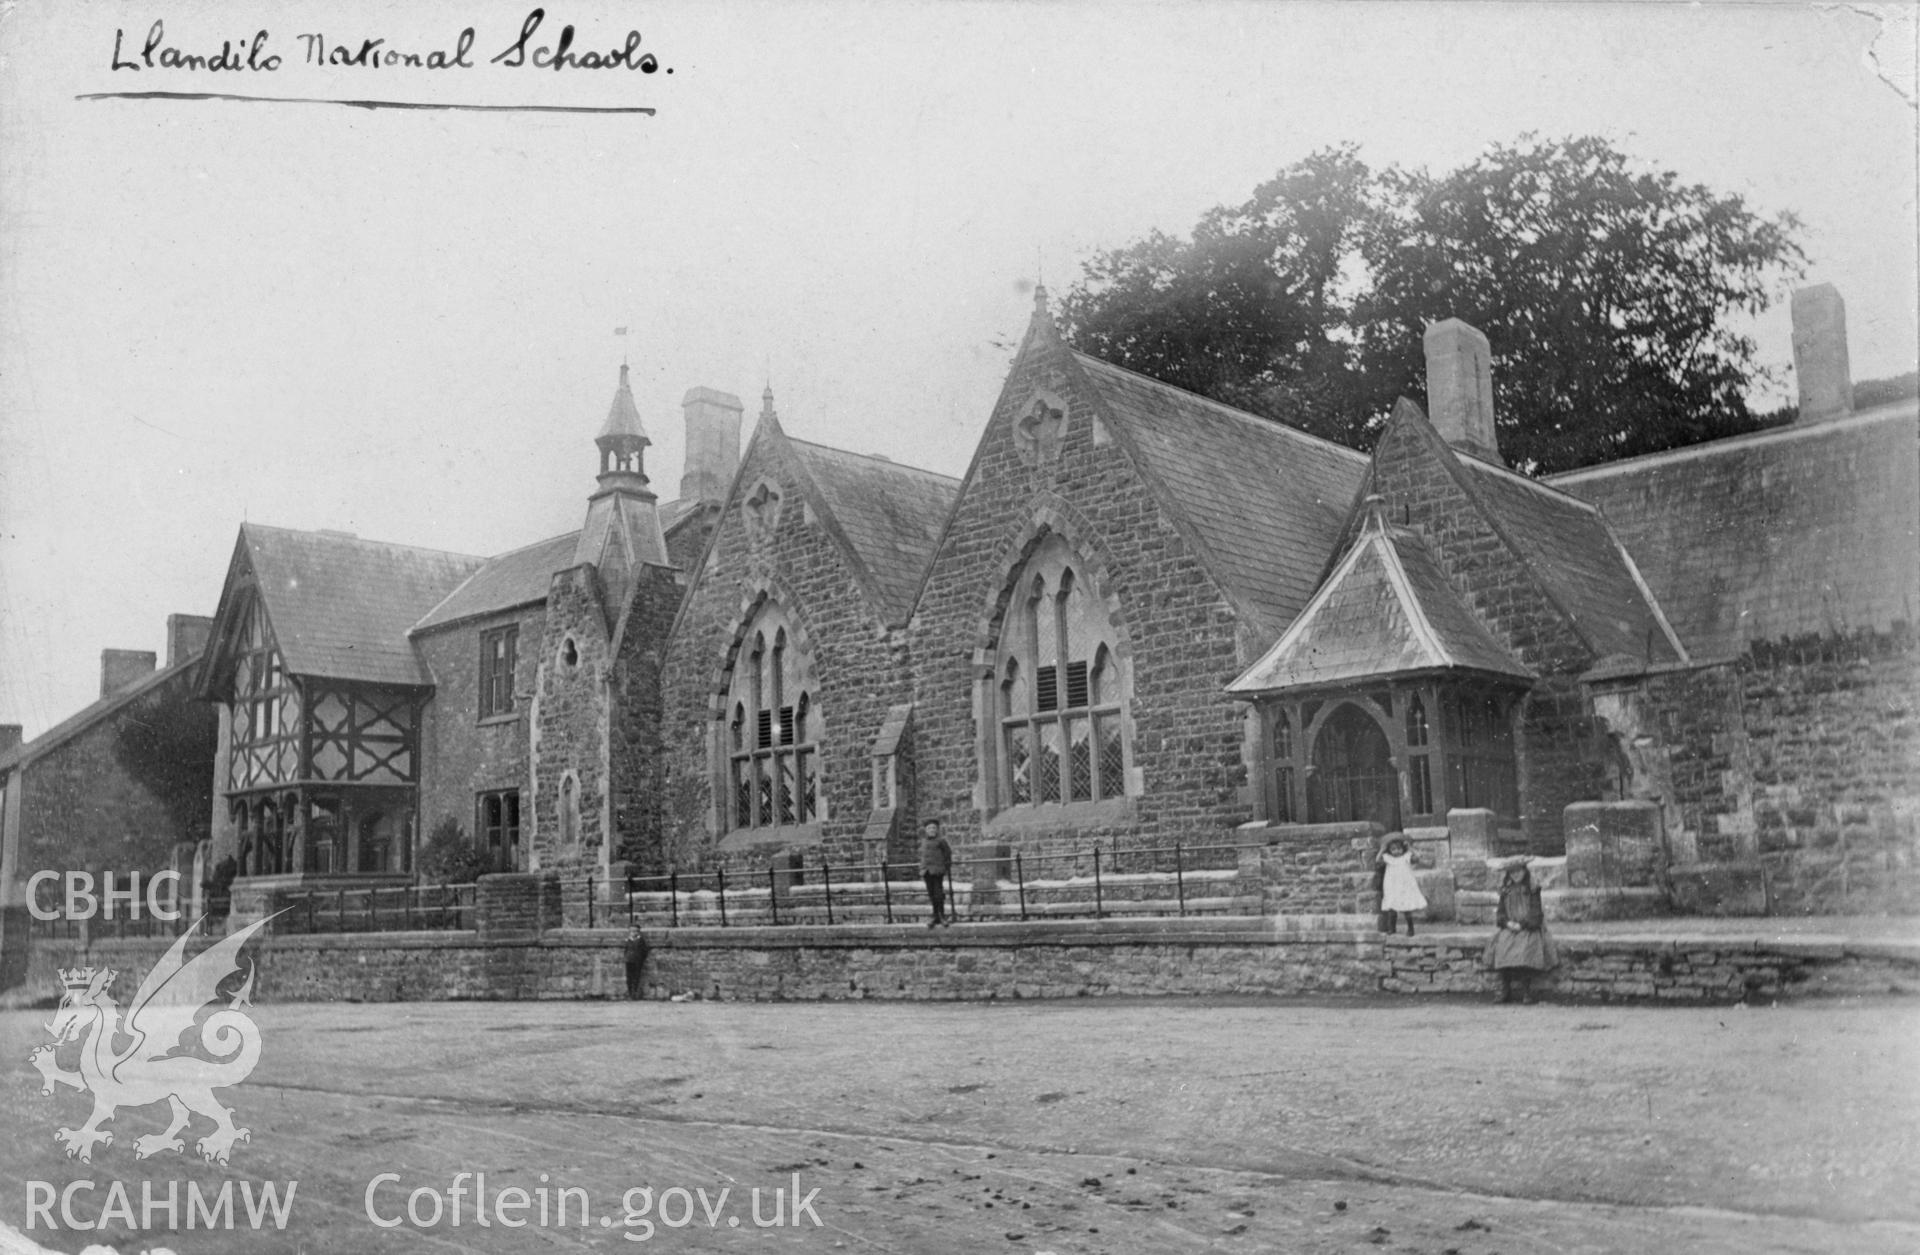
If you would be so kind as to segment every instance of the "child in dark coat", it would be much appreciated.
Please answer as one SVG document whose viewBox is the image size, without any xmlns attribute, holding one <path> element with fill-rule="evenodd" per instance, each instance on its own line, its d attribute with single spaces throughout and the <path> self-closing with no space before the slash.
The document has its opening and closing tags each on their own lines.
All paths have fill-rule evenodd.
<svg viewBox="0 0 1920 1255">
<path fill-rule="evenodd" d="M 1496 1002 L 1513 1003 L 1517 989 L 1524 1004 L 1536 1002 L 1531 986 L 1535 975 L 1557 966 L 1557 951 L 1545 924 L 1540 892 L 1533 883 L 1528 865 L 1517 862 L 1505 869 L 1496 914 L 1496 932 L 1485 950 L 1485 962 L 1499 974 L 1502 988 Z"/>
</svg>

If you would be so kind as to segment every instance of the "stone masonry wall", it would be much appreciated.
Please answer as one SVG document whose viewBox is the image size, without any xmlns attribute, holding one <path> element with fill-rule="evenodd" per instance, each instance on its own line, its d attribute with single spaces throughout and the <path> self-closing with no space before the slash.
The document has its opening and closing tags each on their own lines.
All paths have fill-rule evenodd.
<svg viewBox="0 0 1920 1255">
<path fill-rule="evenodd" d="M 763 871 L 776 851 L 804 845 L 807 861 L 859 862 L 866 857 L 863 838 L 872 803 L 871 747 L 891 705 L 911 699 L 903 643 L 881 620 L 838 541 L 805 506 L 804 469 L 777 424 L 763 424 L 748 449 L 738 483 L 745 491 L 764 478 L 775 484 L 783 500 L 775 529 L 757 541 L 749 532 L 736 499 L 718 524 L 717 537 L 691 591 L 665 656 L 663 740 L 669 759 L 663 838 L 638 860 L 644 870 L 666 870 L 670 856 L 680 868 L 717 863 Z M 727 836 L 714 795 L 716 698 L 729 683 L 727 670 L 736 642 L 764 599 L 776 601 L 807 639 L 815 681 L 814 712 L 822 731 L 820 821 L 813 827 L 774 828 Z M 913 798 L 910 781 L 902 780 L 902 797 Z"/>
<path fill-rule="evenodd" d="M 1041 331 L 1024 347 L 980 443 L 958 507 L 932 566 L 909 634 L 915 673 L 916 776 L 922 813 L 939 814 L 956 846 L 986 839 L 1029 852 L 1062 852 L 1094 843 L 1120 846 L 1227 840 L 1233 827 L 1247 818 L 1244 710 L 1222 693 L 1243 665 L 1233 609 L 1117 440 L 1098 428 L 1094 395 L 1068 351 Z M 1120 801 L 995 809 L 982 774 L 981 704 L 1013 578 L 1021 563 L 1049 532 L 1060 533 L 1094 576 L 1125 639 L 1133 678 L 1125 741 L 1135 790 Z M 1058 458 L 1031 463 L 1015 445 L 1012 420 L 1037 388 L 1065 402 L 1066 416 Z"/>
<path fill-rule="evenodd" d="M 1920 912 L 1920 640 L 1905 629 L 1892 633 L 1754 648 L 1738 673 L 1750 758 L 1753 822 L 1776 913 Z"/>
<path fill-rule="evenodd" d="M 1754 857 L 1748 737 L 1742 723 L 1740 671 L 1729 664 L 1664 672 L 1643 678 L 1631 694 L 1604 693 L 1597 701 L 1631 765 L 1634 795 L 1660 803 L 1675 863 L 1730 863 Z"/>
<path fill-rule="evenodd" d="M 683 595 L 685 576 L 678 571 L 647 566 L 636 573 L 633 597 L 619 635 L 610 681 L 613 703 L 609 727 L 609 766 L 614 834 L 613 860 L 638 861 L 659 845 L 664 746 L 661 734 L 663 701 L 662 664 L 671 628 Z"/>
<path fill-rule="evenodd" d="M 1523 823 L 1533 852 L 1547 856 L 1562 852 L 1561 814 L 1568 803 L 1599 798 L 1600 776 L 1591 711 L 1573 679 L 1597 660 L 1443 460 L 1448 454 L 1426 424 L 1400 420 L 1389 427 L 1375 452 L 1375 490 L 1385 498 L 1388 518 L 1405 518 L 1427 539 L 1438 561 L 1484 624 L 1543 680 L 1523 705 L 1516 742 Z"/>
<path fill-rule="evenodd" d="M 611 804 L 606 768 L 606 749 L 609 721 L 608 680 L 612 673 L 609 633 L 599 578 L 593 566 L 581 565 L 555 574 L 550 587 L 543 637 L 527 644 L 538 659 L 531 745 L 533 797 L 522 799 L 523 842 L 530 852 L 530 868 L 577 875 L 598 867 L 609 832 Z M 565 841 L 561 816 L 562 785 L 569 772 L 577 779 L 579 822 L 576 841 Z M 562 660 L 563 646 L 570 637 L 578 654 L 571 667 Z"/>
<path fill-rule="evenodd" d="M 447 816 L 458 820 L 470 839 L 478 842 L 476 795 L 483 791 L 519 788 L 525 806 L 532 798 L 529 758 L 529 719 L 544 635 L 545 607 L 535 606 L 483 617 L 416 637 L 415 648 L 427 665 L 436 687 L 423 719 L 419 806 L 420 833 L 425 837 Z M 509 716 L 480 720 L 478 687 L 482 633 L 507 625 L 517 625 L 513 713 Z"/>
<path fill-rule="evenodd" d="M 190 845 L 207 837 L 212 809 L 216 715 L 213 707 L 191 698 L 192 668 L 188 668 L 25 766 L 20 787 L 18 864 L 22 877 L 44 869 L 97 869 L 121 874 L 158 871 L 172 866 L 176 844 Z M 178 731 L 177 741 L 191 753 L 179 754 L 172 738 L 150 741 L 144 754 L 131 742 L 141 722 Z M 193 886 L 183 883 L 181 892 L 191 894 Z"/>
<path fill-rule="evenodd" d="M 1479 959 L 1485 935 L 1440 934 L 1410 938 L 1339 932 L 1278 933 L 1232 921 L 1159 921 L 1004 925 L 933 933 L 914 928 L 657 930 L 646 974 L 646 997 L 688 993 L 705 998 L 755 1000 L 941 1000 L 1163 995 L 1444 994 L 1484 996 L 1497 986 Z M 624 997 L 623 934 L 610 930 L 552 930 L 538 940 L 484 943 L 472 935 L 412 934 L 265 937 L 248 948 L 257 966 L 256 1002 Z M 1830 938 L 1612 937 L 1569 934 L 1559 937 L 1562 965 L 1538 990 L 1555 1000 L 1717 1002 L 1796 997 L 1920 993 L 1920 947 L 1909 941 L 1844 941 Z M 124 999 L 169 943 L 144 940 L 39 941 L 30 958 L 25 989 L 58 998 L 58 967 L 92 964 L 119 968 L 115 992 Z"/>
</svg>

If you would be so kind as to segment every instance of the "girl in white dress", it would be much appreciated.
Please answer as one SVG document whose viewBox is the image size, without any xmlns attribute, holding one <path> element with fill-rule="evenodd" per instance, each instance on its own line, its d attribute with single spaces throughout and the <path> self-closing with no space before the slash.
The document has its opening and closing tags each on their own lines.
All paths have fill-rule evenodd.
<svg viewBox="0 0 1920 1255">
<path fill-rule="evenodd" d="M 1409 845 L 1403 837 L 1396 835 L 1389 839 L 1375 860 L 1383 867 L 1382 889 L 1380 911 L 1387 926 L 1384 931 L 1397 933 L 1397 917 L 1405 916 L 1408 937 L 1414 936 L 1414 912 L 1424 910 L 1428 904 L 1418 885 L 1413 869 Z"/>
</svg>

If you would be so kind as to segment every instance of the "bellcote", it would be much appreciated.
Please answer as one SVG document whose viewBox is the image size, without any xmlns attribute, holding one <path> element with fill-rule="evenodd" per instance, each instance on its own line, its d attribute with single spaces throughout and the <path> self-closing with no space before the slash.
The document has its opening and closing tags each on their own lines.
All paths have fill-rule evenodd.
<svg viewBox="0 0 1920 1255">
<path fill-rule="evenodd" d="M 595 442 L 599 450 L 600 464 L 598 479 L 602 491 L 623 490 L 645 496 L 650 501 L 654 499 L 644 467 L 644 450 L 651 442 L 645 432 L 631 391 L 628 365 L 620 366 L 619 384 L 605 423 Z"/>
</svg>

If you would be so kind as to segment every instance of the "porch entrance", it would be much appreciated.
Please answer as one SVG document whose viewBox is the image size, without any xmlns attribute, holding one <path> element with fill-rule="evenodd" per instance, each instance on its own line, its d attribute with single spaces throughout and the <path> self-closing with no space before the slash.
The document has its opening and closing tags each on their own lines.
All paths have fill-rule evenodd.
<svg viewBox="0 0 1920 1255">
<path fill-rule="evenodd" d="M 1380 824 L 1387 833 L 1401 830 L 1400 782 L 1386 734 L 1379 724 L 1357 705 L 1344 704 L 1327 718 L 1315 738 L 1308 786 L 1310 823 L 1369 821 Z"/>
</svg>

